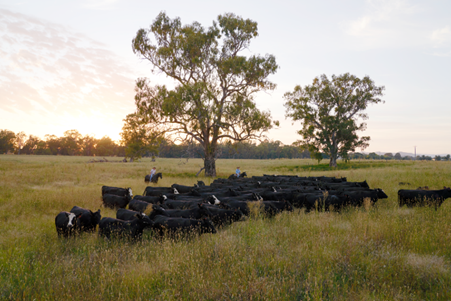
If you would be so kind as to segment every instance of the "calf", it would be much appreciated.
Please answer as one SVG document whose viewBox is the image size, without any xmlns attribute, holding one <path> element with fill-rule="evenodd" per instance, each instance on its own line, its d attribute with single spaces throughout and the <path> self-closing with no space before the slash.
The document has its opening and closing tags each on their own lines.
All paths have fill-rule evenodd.
<svg viewBox="0 0 451 301">
<path fill-rule="evenodd" d="M 67 238 L 67 237 L 75 235 L 75 230 L 77 225 L 78 219 L 82 214 L 81 213 L 77 215 L 74 213 L 62 211 L 55 218 L 55 224 L 57 233 L 59 237 L 62 236 Z"/>
<path fill-rule="evenodd" d="M 143 229 L 152 226 L 153 222 L 148 219 L 143 218 L 142 214 L 135 214 L 136 219 L 130 221 L 126 221 L 118 219 L 107 217 L 102 218 L 99 224 L 99 235 L 105 237 L 109 240 L 112 236 L 119 238 L 127 238 L 133 240 L 137 240 L 142 238 Z"/>
<path fill-rule="evenodd" d="M 70 212 L 75 214 L 76 215 L 81 215 L 78 219 L 77 226 L 77 230 L 80 232 L 84 231 L 89 232 L 94 232 L 101 219 L 100 209 L 95 212 L 93 212 L 90 210 L 76 206 L 74 206 L 71 210 Z"/>
</svg>

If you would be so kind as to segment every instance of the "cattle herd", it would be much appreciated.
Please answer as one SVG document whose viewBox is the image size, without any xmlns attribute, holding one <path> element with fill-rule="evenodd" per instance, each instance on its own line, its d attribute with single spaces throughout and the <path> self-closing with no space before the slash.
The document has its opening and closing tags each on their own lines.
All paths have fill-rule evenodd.
<svg viewBox="0 0 451 301">
<path fill-rule="evenodd" d="M 126 237 L 133 240 L 141 239 L 144 229 L 152 229 L 157 237 L 173 237 L 206 233 L 216 233 L 216 228 L 222 228 L 234 222 L 245 220 L 251 213 L 251 208 L 258 208 L 259 212 L 271 217 L 283 211 L 293 211 L 293 208 L 305 208 L 305 213 L 313 210 L 324 211 L 334 210 L 339 211 L 348 206 L 361 207 L 366 201 L 374 204 L 380 199 L 388 198 L 381 188 L 371 189 L 366 181 L 360 182 L 348 182 L 346 178 L 339 178 L 322 176 L 318 177 L 305 177 L 281 175 L 263 175 L 250 177 L 230 177 L 226 179 L 216 178 L 209 187 L 201 181 L 192 186 L 174 184 L 170 187 L 146 187 L 142 195 L 133 196 L 131 188 L 123 188 L 102 186 L 102 198 L 103 206 L 117 210 L 116 217 L 101 217 L 100 210 L 93 212 L 75 205 L 69 212 L 60 212 L 55 219 L 58 236 L 68 237 L 83 232 L 94 232 L 99 224 L 99 235 L 109 239 L 117 237 Z M 434 205 L 436 209 L 446 198 L 451 197 L 451 189 L 446 187 L 441 190 L 398 190 L 399 206 Z"/>
</svg>

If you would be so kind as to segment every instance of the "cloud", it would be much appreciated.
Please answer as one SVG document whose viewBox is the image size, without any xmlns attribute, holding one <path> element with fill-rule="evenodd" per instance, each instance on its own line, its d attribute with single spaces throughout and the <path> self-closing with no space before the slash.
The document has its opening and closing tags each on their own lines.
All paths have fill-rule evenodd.
<svg viewBox="0 0 451 301">
<path fill-rule="evenodd" d="M 133 91 L 135 78 L 134 73 L 121 58 L 102 44 L 63 26 L 0 8 L 0 54 L 2 58 L 0 62 L 0 99 L 2 110 L 11 114 L 19 112 L 26 115 L 38 115 L 50 120 L 57 120 L 64 123 L 64 119 L 54 118 L 65 112 L 72 115 L 74 120 L 81 114 L 76 112 L 86 112 L 84 118 L 113 118 L 118 125 L 118 132 L 126 114 L 130 113 L 134 110 Z M 102 112 L 102 116 L 89 114 L 91 112 Z"/>
<path fill-rule="evenodd" d="M 118 2 L 118 0 L 85 0 L 83 4 L 83 7 L 90 9 L 105 10 L 112 9 L 114 4 Z"/>
<path fill-rule="evenodd" d="M 411 4 L 407 1 L 403 0 L 367 0 L 365 8 L 365 13 L 361 16 L 351 20 L 343 21 L 340 25 L 345 34 L 352 38 L 354 42 L 351 47 L 356 47 L 367 49 L 392 47 L 402 47 L 416 45 L 426 39 L 427 33 L 425 29 L 420 28 L 413 22 L 410 19 L 423 11 L 419 6 Z"/>
<path fill-rule="evenodd" d="M 438 47 L 448 43 L 451 42 L 451 31 L 450 26 L 445 26 L 445 27 L 433 31 L 430 37 L 433 43 Z"/>
</svg>

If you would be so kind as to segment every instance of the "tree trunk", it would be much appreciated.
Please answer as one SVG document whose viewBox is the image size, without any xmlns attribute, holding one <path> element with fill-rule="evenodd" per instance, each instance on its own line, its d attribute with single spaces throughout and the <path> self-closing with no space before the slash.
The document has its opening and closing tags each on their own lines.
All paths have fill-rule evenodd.
<svg viewBox="0 0 451 301">
<path fill-rule="evenodd" d="M 332 167 L 337 167 L 336 156 L 337 155 L 331 155 L 330 160 L 329 166 Z"/>
<path fill-rule="evenodd" d="M 214 156 L 215 155 L 206 153 L 205 155 L 204 164 L 205 172 L 205 176 L 212 177 L 216 177 L 216 173 L 215 160 Z"/>
</svg>

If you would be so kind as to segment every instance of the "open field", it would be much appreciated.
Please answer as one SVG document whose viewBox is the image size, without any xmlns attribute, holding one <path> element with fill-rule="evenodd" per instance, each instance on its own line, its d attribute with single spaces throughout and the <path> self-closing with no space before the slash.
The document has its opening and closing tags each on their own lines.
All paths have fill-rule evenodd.
<svg viewBox="0 0 451 301">
<path fill-rule="evenodd" d="M 270 219 L 255 216 L 244 222 L 235 223 L 213 234 L 205 234 L 197 238 L 176 242 L 169 240 L 157 241 L 146 231 L 142 242 L 134 244 L 121 241 L 109 242 L 89 234 L 70 240 L 58 240 L 53 219 L 61 211 L 68 211 L 75 205 L 95 210 L 100 208 L 101 185 L 132 187 L 134 194 L 141 194 L 146 186 L 142 178 L 154 166 L 164 174 L 157 186 L 169 186 L 174 183 L 192 185 L 201 179 L 208 185 L 213 179 L 194 176 L 202 165 L 202 160 L 157 159 L 156 163 L 146 159 L 133 163 L 87 163 L 93 157 L 27 156 L 0 155 L 0 300 L 272 300 L 451 300 L 451 198 L 436 211 L 432 208 L 397 208 L 397 189 L 428 185 L 432 190 L 451 185 L 451 162 L 410 162 L 402 161 L 374 162 L 370 161 L 352 162 L 345 170 L 317 171 L 313 160 L 217 160 L 218 176 L 225 177 L 233 173 L 237 165 L 250 176 L 266 174 L 296 174 L 302 176 L 326 176 L 347 177 L 349 181 L 367 181 L 371 188 L 383 188 L 390 198 L 379 201 L 376 208 L 349 209 L 341 213 L 304 212 L 284 213 Z M 101 207 L 102 216 L 115 217 L 115 211 Z M 411 186 L 399 186 L 399 182 L 409 182 Z"/>
</svg>

